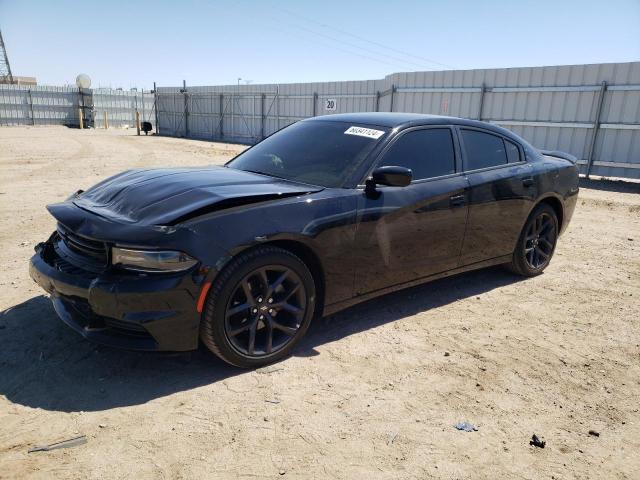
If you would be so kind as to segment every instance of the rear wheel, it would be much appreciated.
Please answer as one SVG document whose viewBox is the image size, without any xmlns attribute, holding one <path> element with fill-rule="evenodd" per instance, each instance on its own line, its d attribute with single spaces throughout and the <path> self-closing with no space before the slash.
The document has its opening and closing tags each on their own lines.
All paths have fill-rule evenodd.
<svg viewBox="0 0 640 480">
<path fill-rule="evenodd" d="M 312 275 L 304 263 L 289 251 L 275 247 L 264 246 L 250 251 L 234 259 L 220 274 L 212 286 L 201 323 L 200 336 L 203 342 L 211 351 L 230 364 L 245 368 L 254 368 L 280 360 L 289 354 L 308 328 L 315 308 L 315 286 Z"/>
<path fill-rule="evenodd" d="M 535 276 L 541 274 L 548 265 L 554 252 L 558 234 L 558 221 L 557 216 L 553 208 L 546 204 L 541 204 L 534 209 L 524 226 L 514 252 L 512 261 L 509 267 L 514 273 L 525 276 Z"/>
</svg>

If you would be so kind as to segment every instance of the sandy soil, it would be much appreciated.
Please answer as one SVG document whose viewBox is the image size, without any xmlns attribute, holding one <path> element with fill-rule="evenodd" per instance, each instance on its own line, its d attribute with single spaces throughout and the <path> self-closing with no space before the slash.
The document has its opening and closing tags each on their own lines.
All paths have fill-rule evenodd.
<svg viewBox="0 0 640 480">
<path fill-rule="evenodd" d="M 137 166 L 196 165 L 223 161 L 243 147 L 177 139 L 137 136 L 130 131 L 83 131 L 60 128 L 1 128 L 0 137 L 0 478 L 309 478 L 638 478 L 640 467 L 640 184 L 592 180 L 583 184 L 577 211 L 549 269 L 539 278 L 522 280 L 498 268 L 465 274 L 377 299 L 316 323 L 292 358 L 265 369 L 249 372 L 230 368 L 203 349 L 192 354 L 168 355 L 121 352 L 89 344 L 57 320 L 49 301 L 28 277 L 27 264 L 34 244 L 45 239 L 55 224 L 43 207 L 120 170 Z M 84 434 L 87 444 L 50 452 L 26 453 L 30 447 Z M 477 432 L 458 432 L 452 425 L 467 420 L 479 426 Z M 544 450 L 528 445 L 533 432 L 547 439 Z"/>
</svg>

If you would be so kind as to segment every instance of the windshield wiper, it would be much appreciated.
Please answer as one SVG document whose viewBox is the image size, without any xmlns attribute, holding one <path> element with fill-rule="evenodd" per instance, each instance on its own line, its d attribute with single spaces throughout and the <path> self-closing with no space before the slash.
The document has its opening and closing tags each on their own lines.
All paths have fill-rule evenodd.
<svg viewBox="0 0 640 480">
<path fill-rule="evenodd" d="M 241 169 L 241 170 L 246 172 L 258 174 L 263 175 L 269 175 L 264 172 L 255 170 L 243 169 Z"/>
<path fill-rule="evenodd" d="M 272 173 L 264 173 L 262 174 L 270 176 L 272 177 L 287 180 L 291 180 L 287 178 L 282 176 L 276 175 Z"/>
<path fill-rule="evenodd" d="M 288 180 L 286 177 L 279 176 L 272 173 L 269 173 L 255 170 L 243 169 L 243 171 L 272 177 L 277 178 Z"/>
</svg>

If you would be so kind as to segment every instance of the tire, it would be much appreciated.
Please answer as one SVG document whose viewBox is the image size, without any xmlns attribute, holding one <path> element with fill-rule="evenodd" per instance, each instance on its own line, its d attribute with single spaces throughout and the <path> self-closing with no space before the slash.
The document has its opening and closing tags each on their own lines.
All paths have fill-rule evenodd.
<svg viewBox="0 0 640 480">
<path fill-rule="evenodd" d="M 307 266 L 294 254 L 278 247 L 262 246 L 241 254 L 230 262 L 220 273 L 212 285 L 208 295 L 200 327 L 200 339 L 211 351 L 227 363 L 243 368 L 257 368 L 280 360 L 288 356 L 307 330 L 314 314 L 316 298 L 316 289 L 313 277 Z"/>
<path fill-rule="evenodd" d="M 541 274 L 549 264 L 554 253 L 559 231 L 557 214 L 550 205 L 544 203 L 539 205 L 533 210 L 523 228 L 514 251 L 511 263 L 507 265 L 512 272 L 525 277 L 532 277 Z"/>
</svg>

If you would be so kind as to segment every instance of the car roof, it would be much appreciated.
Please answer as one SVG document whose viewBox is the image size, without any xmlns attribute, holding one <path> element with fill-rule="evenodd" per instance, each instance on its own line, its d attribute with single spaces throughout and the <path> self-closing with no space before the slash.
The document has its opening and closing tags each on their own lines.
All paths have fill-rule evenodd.
<svg viewBox="0 0 640 480">
<path fill-rule="evenodd" d="M 455 117 L 426 114 L 393 112 L 363 112 L 359 113 L 352 113 L 323 115 L 302 120 L 306 122 L 321 122 L 332 121 L 386 127 L 391 128 L 406 127 L 424 125 L 459 125 L 483 128 L 513 138 L 515 134 L 503 128 L 493 124 L 476 120 L 466 119 Z"/>
</svg>

